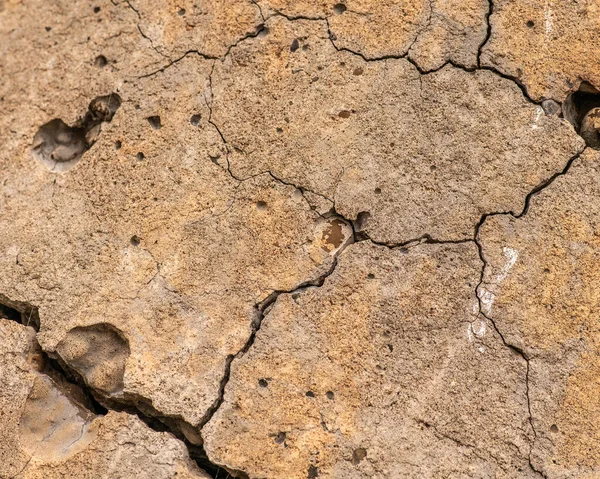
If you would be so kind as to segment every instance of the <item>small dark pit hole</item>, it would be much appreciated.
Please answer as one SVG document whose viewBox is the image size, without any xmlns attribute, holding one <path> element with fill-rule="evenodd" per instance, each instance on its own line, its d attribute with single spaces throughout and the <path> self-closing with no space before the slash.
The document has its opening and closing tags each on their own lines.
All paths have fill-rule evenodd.
<svg viewBox="0 0 600 479">
<path fill-rule="evenodd" d="M 359 68 L 355 68 L 353 72 L 353 75 L 358 76 L 362 75 L 364 72 L 363 68 L 357 67 Z"/>
<path fill-rule="evenodd" d="M 332 391 L 328 391 L 327 393 L 326 391 L 326 395 L 327 399 L 332 400 L 333 400 L 334 396 L 334 393 Z"/>
<path fill-rule="evenodd" d="M 145 158 L 145 156 L 143 152 L 138 152 L 136 156 L 136 159 L 139 161 L 143 161 Z"/>
<path fill-rule="evenodd" d="M 293 52 L 297 51 L 300 45 L 298 39 L 294 39 L 290 47 L 290 51 Z"/>
<path fill-rule="evenodd" d="M 600 149 L 600 91 L 588 82 L 581 82 L 579 89 L 568 96 L 562 106 L 562 112 L 564 116 L 574 127 L 579 134 L 591 148 Z"/>
<path fill-rule="evenodd" d="M 121 104 L 121 100 L 118 94 L 113 93 L 95 98 L 89 104 L 87 112 L 72 126 L 65 124 L 61 119 L 57 118 L 41 126 L 33 139 L 32 148 L 32 155 L 50 171 L 55 172 L 62 172 L 67 171 L 80 161 L 82 156 L 98 139 L 104 122 L 110 122 Z"/>
<path fill-rule="evenodd" d="M 339 15 L 343 14 L 347 9 L 347 8 L 343 3 L 339 3 L 333 6 L 333 10 L 334 14 Z"/>
<path fill-rule="evenodd" d="M 310 391 L 308 391 L 304 394 L 308 397 L 314 398 L 315 396 L 314 392 Z"/>
<path fill-rule="evenodd" d="M 201 118 L 201 115 L 197 114 L 193 114 L 190 119 L 190 123 L 194 126 L 198 126 L 200 122 Z"/>
<path fill-rule="evenodd" d="M 343 110 L 338 113 L 338 117 L 346 119 L 350 117 L 351 116 L 351 112 L 347 110 Z"/>
<path fill-rule="evenodd" d="M 375 187 L 374 193 L 377 194 L 381 194 L 382 192 L 381 188 L 377 187 L 376 189 Z"/>
<path fill-rule="evenodd" d="M 526 22 L 526 26 L 529 28 L 533 28 L 535 24 L 532 20 L 530 20 Z"/>
<path fill-rule="evenodd" d="M 152 128 L 155 130 L 159 130 L 162 127 L 161 120 L 160 116 L 156 115 L 157 116 L 151 116 L 147 118 L 147 120 Z"/>
<path fill-rule="evenodd" d="M 256 202 L 256 209 L 259 211 L 265 211 L 267 208 L 267 203 L 263 201 L 260 201 Z"/>
<path fill-rule="evenodd" d="M 371 273 L 370 272 L 367 276 L 367 278 L 371 280 L 374 279 L 375 279 L 375 275 Z"/>
<path fill-rule="evenodd" d="M 139 246 L 139 245 L 141 241 L 139 237 L 135 235 L 131 237 L 130 240 L 131 245 L 136 247 Z"/>
<path fill-rule="evenodd" d="M 95 13 L 99 13 L 101 9 L 99 6 L 97 6 L 93 8 L 93 12 Z"/>
<path fill-rule="evenodd" d="M 307 479 L 316 479 L 318 476 L 319 478 L 319 472 L 318 468 L 313 465 L 310 465 L 308 469 Z"/>
<path fill-rule="evenodd" d="M 276 127 L 276 132 L 280 134 L 284 133 L 283 132 L 283 129 L 279 127 L 277 129 Z"/>
<path fill-rule="evenodd" d="M 94 65 L 99 68 L 102 68 L 106 66 L 108 62 L 105 56 L 101 55 L 100 55 L 96 57 L 94 61 Z"/>
<path fill-rule="evenodd" d="M 117 150 L 121 149 L 122 145 L 122 142 L 120 140 L 116 140 L 118 141 L 115 141 L 114 145 L 116 150 Z"/>
<path fill-rule="evenodd" d="M 37 308 L 29 305 L 29 304 L 21 302 L 11 301 L 1 295 L 0 296 L 0 319 L 9 320 L 13 321 L 26 326 L 31 326 L 37 331 L 39 331 L 40 322 L 39 321 L 39 313 Z"/>
<path fill-rule="evenodd" d="M 358 213 L 357 218 L 353 223 L 356 231 L 362 231 L 366 226 L 368 221 L 371 216 L 369 212 L 364 211 Z"/>
<path fill-rule="evenodd" d="M 390 352 L 393 352 L 393 348 L 394 349 L 392 344 L 388 344 L 387 346 Z"/>
<path fill-rule="evenodd" d="M 266 379 L 262 378 L 260 379 L 259 379 L 258 383 L 260 387 L 265 388 L 268 386 L 268 383 Z"/>
<path fill-rule="evenodd" d="M 303 45 L 302 48 L 303 51 L 305 52 L 309 50 L 309 45 Z"/>
<path fill-rule="evenodd" d="M 284 432 L 279 432 L 274 439 L 274 442 L 278 444 L 282 444 L 285 442 L 286 438 L 286 433 Z"/>
<path fill-rule="evenodd" d="M 178 13 L 179 16 L 181 16 L 185 15 L 186 11 L 186 10 L 182 8 L 180 9 L 179 9 L 177 13 Z"/>
<path fill-rule="evenodd" d="M 357 465 L 367 456 L 367 452 L 366 449 L 362 448 L 358 448 L 353 451 L 352 463 L 353 465 Z"/>
<path fill-rule="evenodd" d="M 47 26 L 45 28 L 46 32 L 50 32 L 51 31 L 51 27 Z"/>
<path fill-rule="evenodd" d="M 559 430 L 556 424 L 553 424 L 550 429 L 552 433 L 558 433 L 559 431 Z"/>
</svg>

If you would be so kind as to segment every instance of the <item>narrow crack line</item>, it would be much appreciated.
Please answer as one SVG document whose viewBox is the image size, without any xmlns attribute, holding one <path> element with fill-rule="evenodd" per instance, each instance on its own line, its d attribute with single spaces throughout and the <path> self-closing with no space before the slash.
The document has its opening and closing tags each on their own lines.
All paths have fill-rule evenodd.
<svg viewBox="0 0 600 479">
<path fill-rule="evenodd" d="M 492 34 L 491 17 L 494 11 L 494 7 L 493 0 L 488 0 L 488 10 L 485 16 L 487 27 L 486 35 L 481 43 L 478 47 L 477 52 L 477 68 L 481 69 L 481 57 L 483 49 L 487 43 L 490 39 Z"/>
<path fill-rule="evenodd" d="M 278 290 L 274 291 L 262 301 L 255 305 L 255 317 L 252 323 L 250 334 L 246 342 L 238 352 L 227 357 L 225 365 L 225 371 L 220 383 L 219 394 L 214 402 L 202 419 L 197 429 L 201 432 L 203 428 L 214 416 L 224 402 L 225 398 L 225 390 L 229 382 L 231 374 L 231 367 L 234 360 L 245 355 L 252 347 L 266 317 L 269 313 L 271 308 L 282 294 L 294 294 L 310 288 L 318 288 L 323 286 L 325 282 L 334 272 L 338 264 L 338 257 L 343 251 L 337 252 L 329 270 L 318 278 L 306 281 L 302 283 L 290 290 Z M 213 463 L 218 467 L 227 470 L 225 466 L 217 463 Z M 234 471 L 239 473 L 243 471 Z"/>
<path fill-rule="evenodd" d="M 251 2 L 258 10 L 258 11 L 263 23 L 266 21 L 262 8 L 258 2 L 257 0 L 250 0 L 250 4 Z"/>
<path fill-rule="evenodd" d="M 142 36 L 145 39 L 149 42 L 151 47 L 153 50 L 164 58 L 169 59 L 169 57 L 165 54 L 160 51 L 154 44 L 152 39 L 145 34 L 139 24 L 137 24 L 137 28 L 139 32 Z"/>
<path fill-rule="evenodd" d="M 374 244 L 391 249 L 405 249 L 421 245 L 422 244 L 457 244 L 474 243 L 474 238 L 469 238 L 454 240 L 450 239 L 446 240 L 437 239 L 428 234 L 423 234 L 422 236 L 404 241 L 395 243 L 387 242 L 382 242 L 373 239 L 366 233 L 360 230 L 359 235 L 364 236 L 364 239 L 359 239 L 358 242 L 364 241 L 368 241 Z"/>
<path fill-rule="evenodd" d="M 142 79 L 154 76 L 155 75 L 164 71 L 185 58 L 189 55 L 195 54 L 206 60 L 216 60 L 217 58 L 206 55 L 202 53 L 197 50 L 189 50 L 182 55 L 172 60 L 167 64 L 153 71 L 143 75 L 137 77 L 137 79 Z"/>
<path fill-rule="evenodd" d="M 137 79 L 147 78 L 166 70 L 186 57 L 191 54 L 195 54 L 206 60 L 219 60 L 224 61 L 230 54 L 233 48 L 237 47 L 239 44 L 250 39 L 255 38 L 263 32 L 265 28 L 264 23 L 258 24 L 255 31 L 248 33 L 234 43 L 227 47 L 226 53 L 220 56 L 216 56 L 204 53 L 196 49 L 186 51 L 183 55 L 169 61 L 169 63 L 149 73 L 137 77 Z M 145 36 L 140 29 L 140 33 L 152 43 L 151 39 Z M 157 52 L 166 58 L 170 58 L 163 54 L 157 50 Z"/>
<path fill-rule="evenodd" d="M 419 39 L 421 35 L 427 31 L 430 27 L 434 16 L 433 0 L 429 0 L 428 5 L 429 3 L 429 13 L 428 18 L 425 25 L 416 32 L 415 36 L 406 50 L 406 58 L 410 58 L 410 53 L 412 49 Z"/>
<path fill-rule="evenodd" d="M 536 105 L 540 105 L 542 101 L 535 101 L 529 94 L 525 85 L 516 77 L 502 72 L 494 67 L 486 65 L 482 66 L 477 61 L 477 67 L 468 67 L 450 59 L 446 60 L 443 64 L 435 68 L 429 69 L 422 68 L 414 59 L 410 57 L 410 51 L 401 55 L 384 55 L 376 57 L 367 57 L 362 52 L 356 51 L 346 47 L 340 47 L 335 43 L 336 37 L 331 31 L 328 20 L 326 18 L 327 27 L 329 35 L 329 39 L 334 48 L 339 52 L 347 52 L 359 57 L 366 62 L 376 62 L 388 60 L 395 60 L 404 59 L 414 66 L 421 76 L 426 76 L 437 72 L 448 66 L 451 66 L 469 73 L 473 73 L 480 70 L 485 71 L 489 71 L 516 84 L 522 92 L 525 99 L 530 103 Z M 477 58 L 479 59 L 479 52 Z"/>
<path fill-rule="evenodd" d="M 517 219 L 522 217 L 526 215 L 529 210 L 531 202 L 534 196 L 535 196 L 544 190 L 548 187 L 559 177 L 566 175 L 575 161 L 580 158 L 581 154 L 585 151 L 586 147 L 584 145 L 575 155 L 570 158 L 565 166 L 561 171 L 557 172 L 550 177 L 532 190 L 526 197 L 524 207 L 521 213 L 517 215 L 513 215 Z"/>
<path fill-rule="evenodd" d="M 500 330 L 495 320 L 484 312 L 484 307 L 481 296 L 479 292 L 485 281 L 485 271 L 488 266 L 483 250 L 483 246 L 479 236 L 479 230 L 489 216 L 500 215 L 505 215 L 506 213 L 493 213 L 488 215 L 484 215 L 476 228 L 475 238 L 475 242 L 482 265 L 479 281 L 475 289 L 475 294 L 478 305 L 479 314 L 490 322 L 493 328 L 500 338 L 504 346 L 518 354 L 525 362 L 526 367 L 525 376 L 525 398 L 527 403 L 528 419 L 533 436 L 529 446 L 529 450 L 527 459 L 530 467 L 533 471 L 545 477 L 540 471 L 536 469 L 532 462 L 532 455 L 535 445 L 537 437 L 537 432 L 535 428 L 531 404 L 530 383 L 530 358 L 520 347 L 508 342 L 503 334 Z"/>
</svg>

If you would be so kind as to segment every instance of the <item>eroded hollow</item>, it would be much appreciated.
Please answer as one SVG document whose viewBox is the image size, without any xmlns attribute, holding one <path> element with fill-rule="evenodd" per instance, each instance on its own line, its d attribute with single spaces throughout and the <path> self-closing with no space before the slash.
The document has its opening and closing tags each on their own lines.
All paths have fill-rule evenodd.
<svg viewBox="0 0 600 479">
<path fill-rule="evenodd" d="M 40 323 L 39 318 L 39 313 L 37 308 L 32 306 L 27 303 L 17 301 L 13 301 L 0 294 L 0 319 L 4 319 L 11 320 L 26 326 L 30 326 L 38 332 Z"/>
<path fill-rule="evenodd" d="M 71 368 L 81 375 L 87 385 L 107 396 L 114 396 L 122 393 L 125 368 L 130 352 L 128 341 L 118 329 L 107 323 L 101 323 L 90 326 L 77 327 L 69 331 L 64 339 L 58 344 L 56 351 L 62 360 Z"/>
<path fill-rule="evenodd" d="M 121 104 L 121 97 L 115 93 L 97 97 L 91 101 L 87 113 L 72 126 L 67 125 L 62 119 L 56 118 L 41 126 L 33 139 L 32 152 L 34 158 L 44 165 L 50 172 L 62 172 L 67 171 L 76 165 L 84 154 L 97 140 L 103 124 L 111 121 Z"/>
<path fill-rule="evenodd" d="M 579 134 L 585 141 L 588 146 L 596 149 L 600 149 L 600 91 L 588 82 L 582 82 L 578 90 L 569 95 L 563 104 L 563 115 L 574 127 Z"/>
</svg>

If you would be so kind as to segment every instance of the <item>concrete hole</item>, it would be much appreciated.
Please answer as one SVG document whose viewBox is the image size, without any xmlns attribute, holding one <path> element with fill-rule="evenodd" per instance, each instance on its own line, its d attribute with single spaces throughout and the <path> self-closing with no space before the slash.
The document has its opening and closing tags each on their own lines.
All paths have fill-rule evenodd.
<svg viewBox="0 0 600 479">
<path fill-rule="evenodd" d="M 333 6 L 333 10 L 334 14 L 339 15 L 343 14 L 347 9 L 347 8 L 343 3 L 339 3 Z"/>
<path fill-rule="evenodd" d="M 327 399 L 332 400 L 334 399 L 334 393 L 332 391 L 328 391 L 327 393 L 326 391 L 326 395 Z"/>
<path fill-rule="evenodd" d="M 147 118 L 147 120 L 150 125 L 154 130 L 158 130 L 162 127 L 161 120 L 160 116 L 156 115 L 155 116 L 151 116 Z"/>
<path fill-rule="evenodd" d="M 578 90 L 570 94 L 563 104 L 562 111 L 564 116 L 574 127 L 579 134 L 585 141 L 587 145 L 595 149 L 600 149 L 600 91 L 588 82 L 582 82 Z"/>
<path fill-rule="evenodd" d="M 200 122 L 201 118 L 201 115 L 197 114 L 193 114 L 190 119 L 190 123 L 194 126 L 198 126 Z"/>
<path fill-rule="evenodd" d="M 257 210 L 260 211 L 266 211 L 268 207 L 266 202 L 262 201 L 257 201 L 255 205 Z"/>
<path fill-rule="evenodd" d="M 92 100 L 85 115 L 72 126 L 67 125 L 62 119 L 56 118 L 41 126 L 33 139 L 32 148 L 32 156 L 51 172 L 64 172 L 69 170 L 79 162 L 82 156 L 97 140 L 103 124 L 111 121 L 121 104 L 121 97 L 115 93 L 104 96 L 99 96 Z"/>
<path fill-rule="evenodd" d="M 94 65 L 97 67 L 102 68 L 106 66 L 108 62 L 106 57 L 104 55 L 100 55 L 96 57 L 94 61 Z"/>
<path fill-rule="evenodd" d="M 358 465 L 362 460 L 366 458 L 367 454 L 367 453 L 366 449 L 362 448 L 358 448 L 353 451 L 352 464 L 354 465 Z"/>
</svg>

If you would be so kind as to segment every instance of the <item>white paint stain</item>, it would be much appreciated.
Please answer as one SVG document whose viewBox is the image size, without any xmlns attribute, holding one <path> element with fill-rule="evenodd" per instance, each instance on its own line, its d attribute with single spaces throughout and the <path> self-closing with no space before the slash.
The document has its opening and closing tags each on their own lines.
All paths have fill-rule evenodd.
<svg viewBox="0 0 600 479">
<path fill-rule="evenodd" d="M 492 306 L 494 302 L 495 296 L 493 292 L 489 290 L 484 287 L 481 287 L 478 292 L 483 314 L 487 316 L 491 315 Z"/>
<path fill-rule="evenodd" d="M 489 281 L 484 287 L 483 285 L 479 288 L 477 293 L 480 300 L 482 311 L 486 316 L 490 316 L 495 298 L 495 294 L 494 292 L 497 286 L 504 281 L 512 268 L 517 262 L 519 255 L 518 251 L 509 247 L 503 247 L 503 253 L 505 258 L 505 262 L 500 271 L 492 281 Z"/>
<path fill-rule="evenodd" d="M 471 323 L 471 328 L 473 332 L 478 338 L 482 338 L 485 334 L 487 330 L 487 327 L 485 322 L 482 318 L 478 318 L 478 319 Z"/>
<path fill-rule="evenodd" d="M 545 26 L 545 41 L 548 42 L 553 29 L 553 13 L 551 9 L 549 8 L 548 3 L 546 3 L 546 7 L 544 12 Z"/>
<path fill-rule="evenodd" d="M 501 282 L 505 279 L 509 272 L 512 267 L 514 266 L 518 259 L 519 255 L 518 251 L 512 248 L 504 247 L 503 249 L 503 253 L 506 259 L 506 262 L 497 278 L 497 283 Z"/>
<path fill-rule="evenodd" d="M 538 106 L 539 107 L 536 107 L 535 116 L 532 124 L 531 125 L 531 129 L 537 129 L 538 127 L 537 123 L 538 123 L 540 119 L 544 114 L 544 109 Z"/>
</svg>

